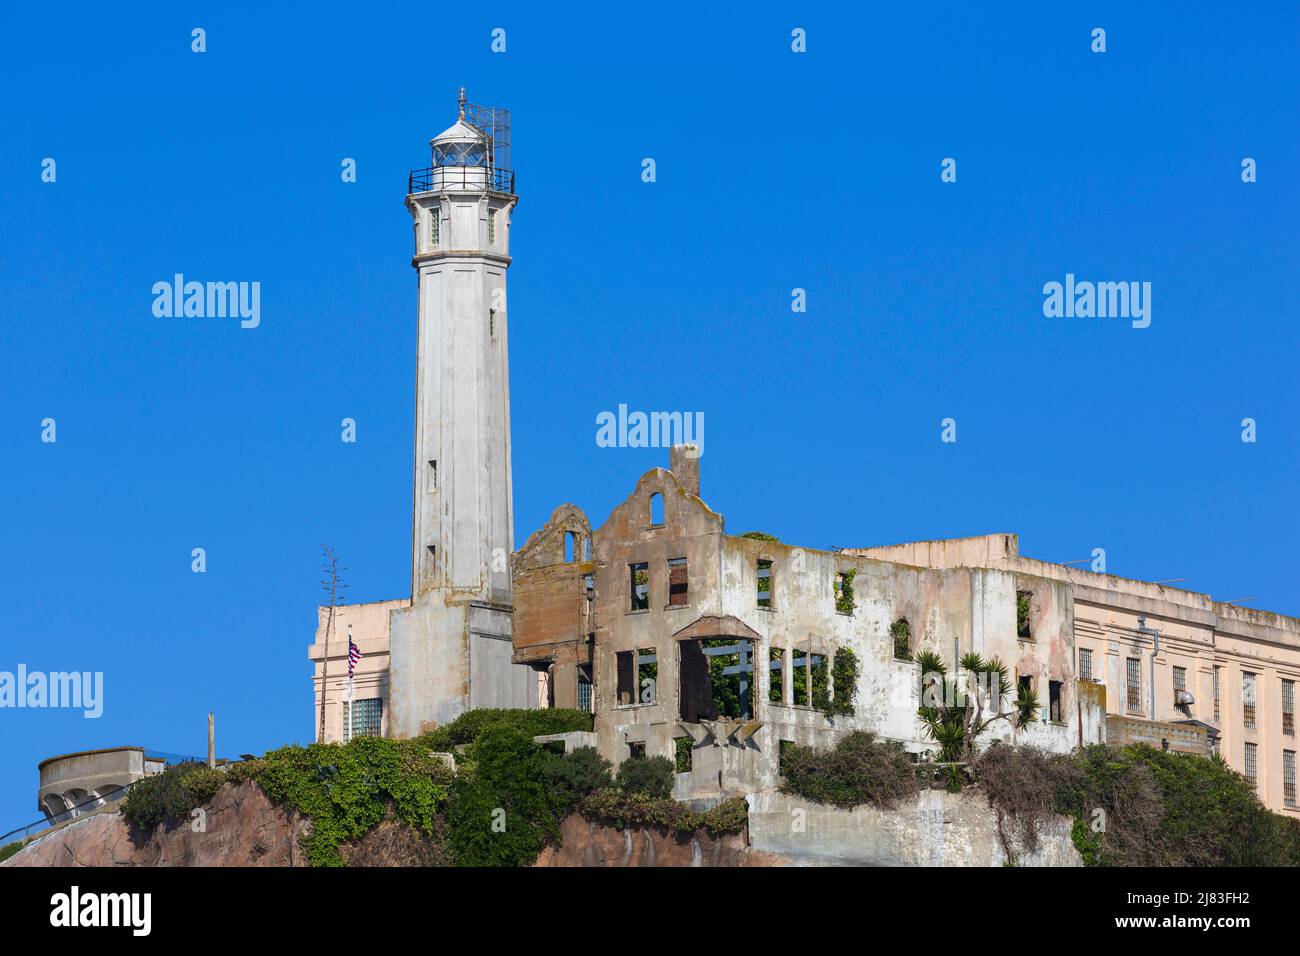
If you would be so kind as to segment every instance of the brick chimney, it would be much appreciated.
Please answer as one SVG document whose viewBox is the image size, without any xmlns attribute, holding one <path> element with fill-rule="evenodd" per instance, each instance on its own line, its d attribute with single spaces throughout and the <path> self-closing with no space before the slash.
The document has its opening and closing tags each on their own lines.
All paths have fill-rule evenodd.
<svg viewBox="0 0 1300 956">
<path fill-rule="evenodd" d="M 676 444 L 670 448 L 670 469 L 682 487 L 697 497 L 700 495 L 700 459 L 698 448 L 695 444 Z"/>
</svg>

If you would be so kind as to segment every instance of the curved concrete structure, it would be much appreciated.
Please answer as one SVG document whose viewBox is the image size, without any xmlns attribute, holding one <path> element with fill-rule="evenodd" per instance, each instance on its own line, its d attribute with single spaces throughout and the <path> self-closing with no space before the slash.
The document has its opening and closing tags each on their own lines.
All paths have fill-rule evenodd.
<svg viewBox="0 0 1300 956">
<path fill-rule="evenodd" d="M 162 759 L 147 758 L 143 747 L 119 747 L 73 753 L 49 758 L 39 764 L 40 784 L 38 794 L 38 807 L 51 823 L 59 823 L 87 813 L 123 797 L 127 786 L 141 778 L 161 772 L 166 764 Z"/>
</svg>

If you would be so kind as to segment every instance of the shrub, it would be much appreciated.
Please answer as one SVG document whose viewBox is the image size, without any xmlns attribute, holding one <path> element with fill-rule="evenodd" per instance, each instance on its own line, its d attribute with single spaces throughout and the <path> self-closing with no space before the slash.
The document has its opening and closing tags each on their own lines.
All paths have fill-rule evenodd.
<svg viewBox="0 0 1300 956">
<path fill-rule="evenodd" d="M 657 756 L 645 758 L 629 758 L 620 765 L 618 773 L 618 787 L 626 793 L 643 793 L 653 798 L 660 799 L 668 798 L 672 792 L 674 773 L 674 763 L 665 757 Z"/>
<path fill-rule="evenodd" d="M 419 738 L 423 745 L 437 752 L 448 752 L 459 746 L 471 744 L 483 733 L 492 728 L 508 727 L 532 736 L 555 734 L 576 731 L 592 731 L 594 724 L 594 714 L 572 709 L 550 708 L 546 709 L 479 709 L 468 711 L 453 721 Z"/>
<path fill-rule="evenodd" d="M 543 777 L 548 786 L 567 796 L 571 802 L 595 790 L 613 787 L 612 766 L 595 748 L 583 747 L 546 762 L 543 771 Z"/>
<path fill-rule="evenodd" d="M 13 856 L 22 849 L 26 841 L 21 839 L 0 847 L 0 863 Z"/>
<path fill-rule="evenodd" d="M 731 798 L 706 811 L 694 811 L 686 804 L 669 799 L 656 798 L 641 792 L 627 792 L 615 789 L 594 791 L 580 802 L 578 809 L 584 816 L 620 829 L 632 827 L 657 827 L 673 833 L 687 834 L 702 830 L 714 835 L 740 832 L 748 823 L 748 807 L 744 798 Z"/>
<path fill-rule="evenodd" d="M 856 731 L 845 736 L 830 750 L 792 744 L 785 747 L 781 755 L 781 768 L 785 779 L 784 790 L 815 801 L 846 808 L 864 804 L 885 808 L 892 807 L 901 799 L 917 792 L 918 787 L 914 764 L 900 743 L 880 740 L 872 733 Z"/>
<path fill-rule="evenodd" d="M 565 759 L 548 753 L 533 743 L 531 733 L 509 726 L 493 726 L 481 733 L 469 748 L 454 783 L 448 815 L 450 850 L 459 866 L 521 866 L 531 863 L 546 844 L 559 836 L 559 822 L 571 804 L 571 796 L 547 785 L 548 770 Z"/>
<path fill-rule="evenodd" d="M 271 800 L 287 804 L 310 819 L 311 831 L 304 841 L 310 863 L 319 866 L 343 866 L 340 844 L 357 840 L 391 813 L 402 822 L 431 836 L 436 832 L 436 816 L 447 801 L 452 772 L 417 740 L 399 741 L 363 735 L 345 744 L 334 743 L 287 747 L 267 753 L 250 771 Z"/>
<path fill-rule="evenodd" d="M 224 772 L 197 762 L 187 762 L 166 767 L 161 773 L 137 781 L 128 792 L 121 810 L 131 824 L 146 831 L 165 821 L 174 821 L 188 816 L 191 811 L 210 800 L 226 781 Z"/>
</svg>

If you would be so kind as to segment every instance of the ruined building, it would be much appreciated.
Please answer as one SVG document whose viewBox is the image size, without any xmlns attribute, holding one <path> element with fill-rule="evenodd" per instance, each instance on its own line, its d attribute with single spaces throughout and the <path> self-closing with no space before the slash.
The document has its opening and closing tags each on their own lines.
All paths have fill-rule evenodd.
<svg viewBox="0 0 1300 956">
<path fill-rule="evenodd" d="M 666 755 L 678 768 L 674 793 L 682 799 L 769 790 L 778 784 L 781 747 L 787 742 L 828 746 L 850 730 L 871 730 L 925 756 L 937 750 L 917 714 L 922 689 L 917 654 L 936 653 L 951 671 L 970 652 L 1005 663 L 1014 688 L 1033 690 L 1040 704 L 1032 724 L 992 723 L 980 742 L 1002 739 L 1062 753 L 1089 742 L 1141 740 L 1172 749 L 1219 754 L 1255 781 L 1266 806 L 1296 814 L 1294 684 L 1300 677 L 1300 620 L 1216 602 L 1205 595 L 1024 558 L 1013 534 L 834 551 L 798 547 L 761 535 L 734 535 L 701 495 L 701 460 L 690 445 L 673 448 L 669 468 L 652 468 L 598 528 L 578 506 L 563 503 L 517 552 L 513 551 L 505 284 L 514 196 L 505 112 L 464 106 L 455 125 L 433 140 L 433 166 L 412 174 L 406 201 L 414 220 L 420 296 L 411 598 L 339 608 L 330 634 L 323 608 L 310 655 L 316 666 L 316 709 L 325 697 L 328 740 L 366 732 L 409 737 L 477 706 L 567 707 L 594 712 L 595 734 L 573 735 L 570 744 L 592 743 L 614 763 L 635 755 Z M 364 652 L 347 707 L 347 634 Z M 856 679 L 837 681 L 836 661 L 848 651 L 856 661 Z"/>
</svg>

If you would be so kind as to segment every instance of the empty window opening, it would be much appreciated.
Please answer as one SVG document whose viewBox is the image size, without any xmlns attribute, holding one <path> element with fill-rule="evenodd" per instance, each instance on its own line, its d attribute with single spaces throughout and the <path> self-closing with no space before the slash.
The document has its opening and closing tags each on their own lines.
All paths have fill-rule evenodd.
<svg viewBox="0 0 1300 956">
<path fill-rule="evenodd" d="M 636 671 L 635 652 L 627 651 L 616 653 L 616 690 L 618 706 L 626 706 L 634 704 L 636 700 Z"/>
<path fill-rule="evenodd" d="M 1064 722 L 1062 697 L 1063 681 L 1049 681 L 1049 719 L 1054 722 Z"/>
<path fill-rule="evenodd" d="M 650 520 L 649 522 L 651 526 L 661 526 L 665 523 L 664 518 L 664 506 L 663 495 L 660 493 L 653 493 L 650 499 Z"/>
<path fill-rule="evenodd" d="M 855 607 L 855 601 L 853 585 L 853 581 L 856 575 L 856 569 L 850 569 L 849 571 L 836 573 L 833 584 L 833 591 L 836 612 L 844 614 L 851 614 Z"/>
<path fill-rule="evenodd" d="M 795 746 L 795 741 L 782 739 L 778 743 L 778 773 L 784 773 L 784 762 L 791 747 Z"/>
<path fill-rule="evenodd" d="M 1252 729 L 1256 727 L 1256 674 L 1248 672 L 1243 672 L 1243 721 L 1245 728 Z"/>
<path fill-rule="evenodd" d="M 1126 707 L 1131 712 L 1141 712 L 1141 682 L 1140 669 L 1141 663 L 1139 658 L 1126 658 Z"/>
<path fill-rule="evenodd" d="M 582 552 L 583 560 L 591 560 L 591 540 L 589 536 L 584 536 L 582 539 Z"/>
<path fill-rule="evenodd" d="M 648 595 L 649 587 L 648 563 L 643 562 L 629 565 L 630 583 L 630 611 L 646 611 L 649 607 L 649 599 Z"/>
<path fill-rule="evenodd" d="M 594 600 L 594 594 L 595 590 L 594 583 L 594 575 L 590 574 L 587 574 L 583 576 L 584 587 L 588 600 Z"/>
<path fill-rule="evenodd" d="M 680 664 L 680 716 L 685 722 L 694 723 L 701 719 L 746 718 L 753 716 L 753 677 L 755 645 L 744 639 L 723 637 L 679 642 Z"/>
<path fill-rule="evenodd" d="M 772 560 L 760 559 L 757 562 L 757 607 L 772 608 Z"/>
<path fill-rule="evenodd" d="M 675 738 L 675 773 L 689 773 L 692 769 L 693 747 L 692 738 L 684 736 Z"/>
<path fill-rule="evenodd" d="M 1295 720 L 1294 681 L 1288 680 L 1282 680 L 1282 727 L 1284 735 L 1295 736 Z"/>
<path fill-rule="evenodd" d="M 686 606 L 688 602 L 688 565 L 686 557 L 672 559 L 668 560 L 669 582 L 669 606 Z"/>
<path fill-rule="evenodd" d="M 576 557 L 577 536 L 572 532 L 566 532 L 564 536 L 564 560 L 566 563 L 573 562 Z"/>
<path fill-rule="evenodd" d="M 655 650 L 653 648 L 637 650 L 637 685 L 640 704 L 650 704 L 655 702 L 657 698 L 657 656 Z"/>
<path fill-rule="evenodd" d="M 1017 635 L 1019 639 L 1032 640 L 1030 620 L 1030 615 L 1032 600 L 1032 591 L 1016 591 L 1016 607 Z"/>
<path fill-rule="evenodd" d="M 911 660 L 912 654 L 910 624 L 906 618 L 900 618 L 892 624 L 890 629 L 893 645 L 893 655 L 895 659 L 906 660 Z"/>
<path fill-rule="evenodd" d="M 829 670 L 825 655 L 796 649 L 792 652 L 791 683 L 791 702 L 798 706 L 809 706 L 825 710 L 829 705 Z"/>
<path fill-rule="evenodd" d="M 1092 681 L 1092 651 L 1089 649 L 1079 649 L 1079 679 L 1088 681 Z"/>
<path fill-rule="evenodd" d="M 427 545 L 427 552 L 431 560 L 436 561 L 437 554 L 435 545 Z"/>
<path fill-rule="evenodd" d="M 769 701 L 777 703 L 784 703 L 784 689 L 785 679 L 784 670 L 786 650 L 782 648 L 771 648 L 769 652 Z"/>
<path fill-rule="evenodd" d="M 629 752 L 629 756 L 634 759 L 644 759 L 646 756 L 646 744 L 643 742 L 631 742 L 628 744 Z"/>
</svg>

